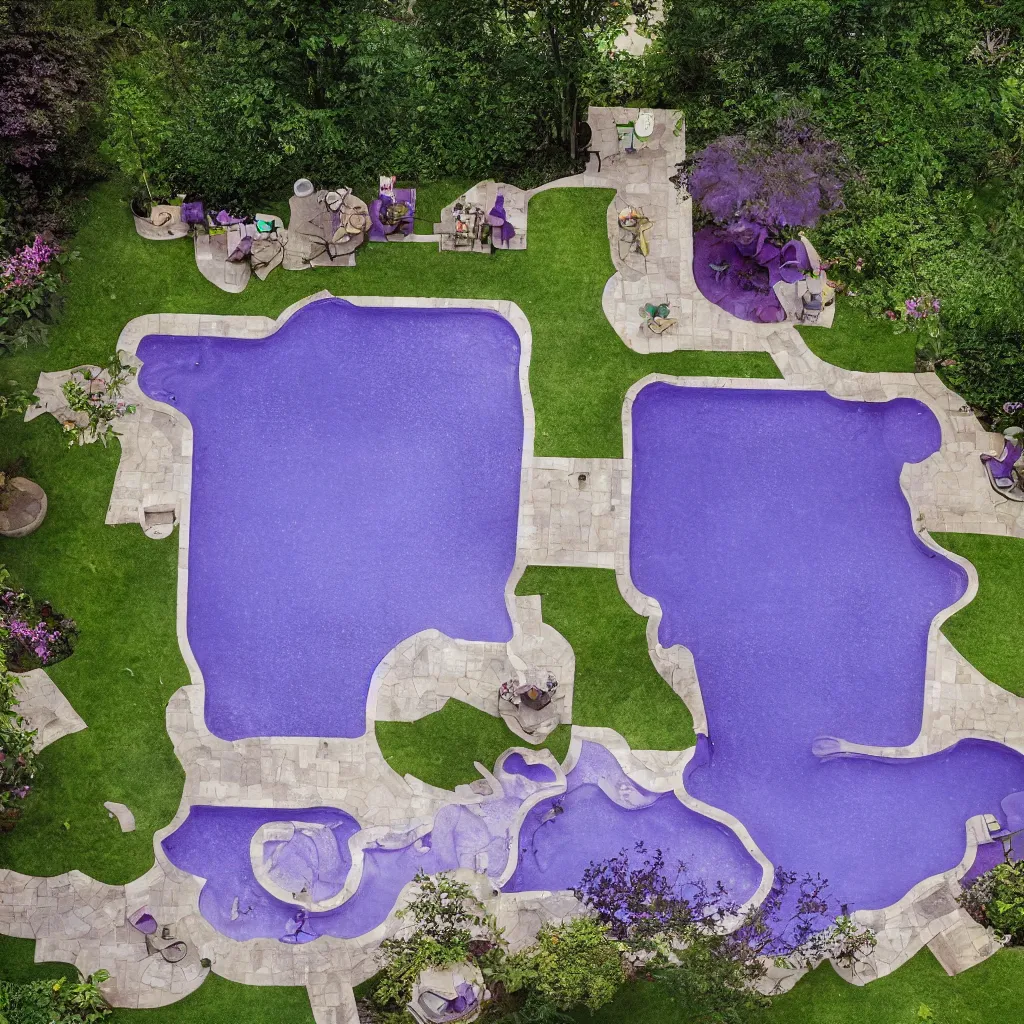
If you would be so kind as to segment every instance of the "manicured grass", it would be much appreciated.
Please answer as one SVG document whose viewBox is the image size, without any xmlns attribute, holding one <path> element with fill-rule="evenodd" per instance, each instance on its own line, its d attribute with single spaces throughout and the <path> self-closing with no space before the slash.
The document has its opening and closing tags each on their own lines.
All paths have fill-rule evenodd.
<svg viewBox="0 0 1024 1024">
<path fill-rule="evenodd" d="M 306 988 L 299 986 L 254 986 L 233 982 L 211 973 L 199 989 L 179 1001 L 158 1009 L 134 1010 L 116 1009 L 109 1019 L 112 1024 L 236 1024 L 314 1024 Z"/>
<path fill-rule="evenodd" d="M 533 335 L 531 384 L 538 425 L 536 452 L 549 456 L 619 456 L 622 451 L 620 411 L 624 393 L 637 378 L 654 371 L 677 374 L 778 375 L 768 356 L 693 352 L 656 356 L 637 355 L 623 345 L 602 315 L 601 292 L 612 269 L 604 223 L 610 191 L 557 190 L 540 195 L 530 206 L 530 249 L 493 255 L 441 254 L 428 244 L 374 245 L 360 250 L 357 267 L 273 273 L 266 283 L 253 279 L 244 293 L 230 296 L 205 281 L 196 269 L 191 241 L 147 242 L 136 235 L 119 183 L 107 183 L 92 192 L 75 245 L 84 258 L 71 266 L 63 313 L 46 348 L 30 349 L 4 359 L 4 376 L 33 387 L 39 371 L 107 360 L 125 323 L 135 316 L 160 311 L 274 316 L 297 299 L 324 288 L 340 294 L 470 297 L 515 300 L 530 318 Z M 82 637 L 77 653 L 53 669 L 53 676 L 90 728 L 47 749 L 38 786 L 26 801 L 19 829 L 0 839 L 0 865 L 43 876 L 77 868 L 110 883 L 125 882 L 145 872 L 152 863 L 152 832 L 170 820 L 181 798 L 182 774 L 165 731 L 164 708 L 171 693 L 188 679 L 175 639 L 175 573 L 177 538 L 151 542 L 135 526 L 105 527 L 104 516 L 119 456 L 117 445 L 64 451 L 57 422 L 45 415 L 27 425 L 10 416 L 0 424 L 3 451 L 29 457 L 29 472 L 49 493 L 49 516 L 41 529 L 28 538 L 0 542 L 0 562 L 9 566 L 21 585 L 79 621 Z M 101 806 L 104 800 L 124 801 L 136 814 L 137 832 L 122 835 Z M 462 191 L 461 182 L 424 190 L 424 213 Z"/>
<path fill-rule="evenodd" d="M 1024 696 L 1024 539 L 972 534 L 939 533 L 932 536 L 943 546 L 973 563 L 979 574 L 979 591 L 972 601 L 943 624 L 942 631 L 966 659 L 988 678 L 1016 695 Z"/>
<path fill-rule="evenodd" d="M 410 774 L 432 785 L 451 790 L 457 785 L 471 782 L 481 776 L 474 766 L 476 760 L 492 771 L 498 755 L 512 746 L 530 746 L 509 730 L 502 719 L 488 714 L 458 699 L 450 698 L 440 710 L 413 722 L 376 722 L 376 736 L 384 756 L 393 769 L 401 775 Z M 560 763 L 564 760 L 571 736 L 570 727 L 561 724 L 541 747 L 550 750 Z"/>
<path fill-rule="evenodd" d="M 48 670 L 88 727 L 49 746 L 41 755 L 42 769 L 16 830 L 0 836 L 0 863 L 30 874 L 51 875 L 76 867 L 107 882 L 126 882 L 145 872 L 153 861 L 152 832 L 166 824 L 178 808 L 184 776 L 165 728 L 164 707 L 170 695 L 189 680 L 175 633 L 177 536 L 158 542 L 146 539 L 137 526 L 104 526 L 104 518 L 119 454 L 116 443 L 106 450 L 98 444 L 70 452 L 64 447 L 58 422 L 48 415 L 26 425 L 12 416 L 3 422 L 4 449 L 28 456 L 28 474 L 42 485 L 49 498 L 48 515 L 35 535 L 0 543 L 0 558 L 20 584 L 77 620 L 82 635 L 73 656 Z M 125 803 L 135 814 L 138 831 L 123 834 L 102 805 L 107 799 Z"/>
<path fill-rule="evenodd" d="M 572 719 L 575 725 L 608 727 L 622 734 L 633 749 L 683 750 L 695 742 L 692 718 L 684 703 L 657 672 L 649 656 L 646 635 L 647 619 L 633 612 L 619 593 L 614 570 L 607 569 L 529 566 L 517 588 L 517 595 L 541 594 L 543 620 L 561 633 L 572 646 L 576 656 Z"/>
<path fill-rule="evenodd" d="M 822 359 L 846 369 L 870 372 L 913 372 L 915 368 L 915 348 L 919 336 L 913 332 L 896 333 L 888 320 L 872 316 L 855 307 L 839 296 L 835 319 L 832 328 L 802 327 L 797 328 L 810 349 Z"/>
<path fill-rule="evenodd" d="M 34 963 L 35 940 L 23 939 L 0 934 L 0 980 L 18 983 L 23 983 L 39 980 L 56 980 L 62 977 L 75 980 L 78 976 L 77 969 L 72 965 L 58 962 Z"/>
<path fill-rule="evenodd" d="M 827 962 L 799 981 L 791 992 L 777 998 L 765 1014 L 757 1018 L 759 1024 L 910 1024 L 930 1019 L 935 1024 L 989 1024 L 1024 1020 L 1024 950 L 1003 950 L 973 969 L 950 979 L 928 949 L 924 949 L 895 973 L 861 988 L 843 981 Z M 575 1018 L 581 1024 L 696 1024 L 695 1020 L 664 986 L 640 981 L 626 987 L 613 1002 L 596 1014 L 578 1013 Z M 923 1007 L 935 1014 L 929 1018 Z"/>
</svg>

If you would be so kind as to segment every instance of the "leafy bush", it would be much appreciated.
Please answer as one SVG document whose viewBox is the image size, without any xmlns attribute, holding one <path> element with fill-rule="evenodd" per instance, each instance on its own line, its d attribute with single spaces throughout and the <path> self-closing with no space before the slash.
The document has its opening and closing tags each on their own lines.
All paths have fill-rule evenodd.
<svg viewBox="0 0 1024 1024">
<path fill-rule="evenodd" d="M 1010 325 L 978 323 L 973 325 L 955 326 L 949 333 L 945 356 L 940 365 L 940 371 L 949 386 L 973 406 L 983 411 L 994 429 L 1003 430 L 1013 426 L 1024 426 L 1024 333 Z"/>
<path fill-rule="evenodd" d="M 210 203 L 246 207 L 275 194 L 286 194 L 295 178 L 306 175 L 321 183 L 367 183 L 384 171 L 406 178 L 501 177 L 529 186 L 566 172 L 571 166 L 561 123 L 572 115 L 557 113 L 558 92 L 585 74 L 575 59 L 571 71 L 548 78 L 537 65 L 551 61 L 548 35 L 536 31 L 536 16 L 518 6 L 489 0 L 471 7 L 449 0 L 424 0 L 411 9 L 404 3 L 371 3 L 366 0 L 284 0 L 272 6 L 249 0 L 222 9 L 196 0 L 122 0 L 114 9 L 123 29 L 109 68 L 107 150 L 125 172 L 146 183 L 152 194 L 180 191 L 199 194 Z M 585 7 L 619 12 L 609 0 L 589 0 Z"/>
<path fill-rule="evenodd" d="M 0 6 L 0 161 L 0 205 L 0 220 L 8 219 L 7 231 L 17 240 L 30 233 L 68 228 L 73 205 L 68 199 L 75 189 L 92 179 L 97 171 L 93 133 L 99 96 L 100 32 L 89 5 L 60 3 L 50 0 L 8 0 Z"/>
<path fill-rule="evenodd" d="M 468 886 L 449 875 L 428 876 L 421 873 L 414 878 L 417 888 L 413 899 L 399 913 L 400 917 L 413 919 L 415 930 L 407 938 L 389 938 L 382 942 L 378 955 L 382 967 L 373 995 L 373 1003 L 380 1013 L 401 1013 L 411 997 L 414 984 L 424 970 L 450 967 L 470 960 L 475 952 L 488 951 L 497 944 L 498 936 Z"/>
<path fill-rule="evenodd" d="M 98 987 L 109 978 L 109 972 L 101 970 L 85 978 L 81 977 L 70 983 L 64 978 L 57 981 L 37 981 L 21 984 L 0 981 L 0 1024 L 95 1024 L 108 1018 L 112 1012 Z"/>
<path fill-rule="evenodd" d="M 979 876 L 960 898 L 962 906 L 982 925 L 991 926 L 998 934 L 1007 937 L 1013 945 L 1024 945 L 1024 860 L 1001 863 Z"/>
<path fill-rule="evenodd" d="M 135 407 L 122 398 L 123 390 L 130 378 L 136 375 L 136 368 L 128 366 L 121 361 L 117 352 L 97 374 L 87 369 L 74 371 L 61 389 L 71 411 L 86 419 L 82 425 L 73 418 L 63 422 L 69 448 L 77 444 L 91 443 L 98 440 L 107 445 L 117 420 L 135 411 Z"/>
<path fill-rule="evenodd" d="M 534 945 L 510 958 L 510 971 L 519 973 L 521 982 L 535 1003 L 548 1002 L 562 1012 L 581 1007 L 594 1011 L 610 1002 L 627 978 L 624 960 L 624 948 L 611 937 L 609 926 L 593 918 L 576 918 L 559 926 L 545 925 L 539 932 Z"/>
</svg>

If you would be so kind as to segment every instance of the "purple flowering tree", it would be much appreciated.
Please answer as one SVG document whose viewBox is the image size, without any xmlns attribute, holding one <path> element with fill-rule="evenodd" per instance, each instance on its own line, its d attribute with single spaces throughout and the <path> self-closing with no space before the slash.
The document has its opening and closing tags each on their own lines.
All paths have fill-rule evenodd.
<svg viewBox="0 0 1024 1024">
<path fill-rule="evenodd" d="M 839 144 L 824 137 L 806 119 L 793 116 L 781 119 L 764 133 L 722 137 L 694 156 L 689 188 L 694 199 L 711 219 L 721 226 L 741 221 L 753 222 L 779 234 L 785 229 L 813 228 L 824 215 L 842 208 L 842 190 L 849 176 L 849 169 Z"/>
<path fill-rule="evenodd" d="M 854 923 L 842 907 L 837 908 L 825 880 L 816 874 L 800 876 L 776 868 L 773 888 L 758 907 L 740 906 L 721 883 L 711 886 L 689 875 L 683 864 L 669 865 L 660 850 L 650 853 L 638 842 L 632 855 L 623 850 L 617 856 L 589 865 L 573 894 L 608 928 L 611 936 L 639 955 L 647 971 L 673 989 L 694 1020 L 744 1020 L 769 1002 L 756 988 L 771 963 L 795 969 L 813 966 L 828 957 L 854 971 L 876 942 L 874 934 Z"/>
</svg>

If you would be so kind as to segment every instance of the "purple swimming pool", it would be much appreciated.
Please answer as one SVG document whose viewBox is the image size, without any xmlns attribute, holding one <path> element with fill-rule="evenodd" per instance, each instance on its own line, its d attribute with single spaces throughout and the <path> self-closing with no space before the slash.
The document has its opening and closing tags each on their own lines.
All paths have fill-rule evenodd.
<svg viewBox="0 0 1024 1024">
<path fill-rule="evenodd" d="M 347 842 L 359 830 L 356 821 L 341 811 L 326 809 L 274 809 L 247 807 L 193 806 L 185 822 L 162 843 L 171 863 L 206 880 L 198 902 L 203 916 L 222 933 L 239 940 L 268 936 L 290 944 L 311 941 L 324 934 L 347 939 L 365 934 L 381 924 L 393 908 L 403 887 L 420 871 L 429 875 L 464 868 L 480 869 L 480 853 L 489 852 L 486 863 L 501 869 L 509 848 L 505 834 L 493 830 L 493 816 L 450 804 L 437 813 L 431 831 L 417 840 L 384 848 L 373 842 L 365 849 L 359 882 L 351 897 L 334 909 L 310 913 L 269 893 L 257 880 L 250 857 L 250 841 L 262 825 L 294 819 L 332 829 L 347 872 L 350 863 Z M 569 889 L 578 884 L 588 863 L 610 857 L 642 840 L 650 851 L 663 849 L 670 864 L 685 862 L 687 881 L 724 882 L 733 900 L 744 901 L 753 895 L 761 881 L 761 869 L 731 830 L 685 807 L 672 793 L 653 794 L 630 782 L 606 748 L 586 742 L 576 765 L 567 775 L 565 793 L 539 802 L 528 814 L 518 834 L 518 866 L 505 888 L 509 891 Z"/>
<path fill-rule="evenodd" d="M 934 616 L 962 596 L 968 581 L 961 566 L 926 547 L 917 535 L 898 478 L 905 462 L 919 462 L 938 449 L 941 431 L 926 406 L 906 399 L 882 403 L 845 402 L 814 392 L 686 388 L 658 383 L 642 389 L 633 406 L 633 479 L 630 558 L 633 582 L 664 609 L 659 638 L 662 645 L 685 644 L 694 654 L 711 740 L 685 778 L 688 791 L 737 816 L 772 863 L 790 870 L 821 872 L 838 898 L 852 907 L 877 908 L 896 902 L 919 880 L 957 865 L 966 851 L 965 822 L 971 815 L 1000 812 L 1001 799 L 1024 788 L 1024 758 L 999 744 L 969 740 L 934 756 L 910 760 L 819 759 L 811 746 L 822 735 L 878 746 L 912 743 L 921 726 L 928 630 Z"/>
<path fill-rule="evenodd" d="M 502 316 L 485 310 L 358 307 L 342 300 L 326 299 L 306 305 L 267 339 L 149 336 L 140 342 L 140 385 L 147 395 L 175 406 L 189 418 L 195 436 L 189 531 L 188 637 L 206 684 L 206 724 L 215 735 L 231 740 L 257 736 L 355 737 L 364 733 L 366 696 L 373 669 L 395 644 L 428 627 L 465 640 L 506 641 L 513 634 L 503 594 L 515 557 L 523 431 L 518 334 Z"/>
</svg>

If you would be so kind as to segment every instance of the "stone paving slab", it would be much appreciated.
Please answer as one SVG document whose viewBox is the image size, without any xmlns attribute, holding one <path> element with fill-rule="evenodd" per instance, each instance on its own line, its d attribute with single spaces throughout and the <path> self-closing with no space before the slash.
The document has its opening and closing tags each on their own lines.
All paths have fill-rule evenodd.
<svg viewBox="0 0 1024 1024">
<path fill-rule="evenodd" d="M 18 691 L 17 712 L 24 718 L 30 730 L 38 731 L 33 746 L 37 752 L 67 735 L 87 729 L 86 724 L 43 668 L 16 674 L 18 678 Z"/>
</svg>

